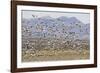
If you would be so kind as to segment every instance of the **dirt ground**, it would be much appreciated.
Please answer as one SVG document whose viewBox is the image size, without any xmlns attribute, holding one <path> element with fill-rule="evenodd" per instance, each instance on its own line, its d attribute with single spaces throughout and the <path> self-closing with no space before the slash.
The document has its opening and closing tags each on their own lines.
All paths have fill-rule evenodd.
<svg viewBox="0 0 100 73">
<path fill-rule="evenodd" d="M 61 60 L 78 60 L 89 59 L 90 55 L 89 50 L 80 50 L 82 51 L 78 50 L 42 50 L 38 51 L 30 50 L 23 50 L 22 53 L 22 62 L 28 62 L 41 61 L 54 61 L 58 60 L 56 61 Z"/>
</svg>

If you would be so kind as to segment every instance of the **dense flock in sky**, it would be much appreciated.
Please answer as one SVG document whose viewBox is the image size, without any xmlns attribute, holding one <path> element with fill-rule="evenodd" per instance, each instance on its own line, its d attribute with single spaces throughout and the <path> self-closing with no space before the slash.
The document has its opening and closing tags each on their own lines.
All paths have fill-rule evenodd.
<svg viewBox="0 0 100 73">
<path fill-rule="evenodd" d="M 33 49 L 37 50 L 44 49 L 81 49 L 79 48 L 84 49 L 89 49 L 90 32 L 90 23 L 84 24 L 86 23 L 83 23 L 75 17 L 73 17 L 61 16 L 57 18 L 53 18 L 48 15 L 48 16 L 39 17 L 35 18 L 34 17 L 29 19 L 22 18 L 22 45 L 23 49 Z"/>
</svg>

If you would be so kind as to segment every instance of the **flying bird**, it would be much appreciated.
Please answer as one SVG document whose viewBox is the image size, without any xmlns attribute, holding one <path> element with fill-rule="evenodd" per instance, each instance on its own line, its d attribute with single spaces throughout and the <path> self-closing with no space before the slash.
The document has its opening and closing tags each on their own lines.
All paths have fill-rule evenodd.
<svg viewBox="0 0 100 73">
<path fill-rule="evenodd" d="M 32 15 L 32 17 L 37 17 L 34 15 Z"/>
</svg>

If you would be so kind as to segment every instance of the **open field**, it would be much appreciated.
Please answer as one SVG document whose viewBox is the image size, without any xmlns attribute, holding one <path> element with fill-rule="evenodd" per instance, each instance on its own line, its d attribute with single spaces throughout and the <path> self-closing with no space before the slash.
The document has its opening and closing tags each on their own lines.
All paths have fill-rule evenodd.
<svg viewBox="0 0 100 73">
<path fill-rule="evenodd" d="M 50 61 L 63 60 L 76 60 L 89 59 L 90 54 L 89 51 L 90 50 L 80 50 L 82 51 L 76 50 L 72 50 L 68 49 L 70 50 L 42 50 L 38 51 L 30 50 L 23 50 L 22 53 L 22 62 L 27 62 L 40 61 Z"/>
</svg>

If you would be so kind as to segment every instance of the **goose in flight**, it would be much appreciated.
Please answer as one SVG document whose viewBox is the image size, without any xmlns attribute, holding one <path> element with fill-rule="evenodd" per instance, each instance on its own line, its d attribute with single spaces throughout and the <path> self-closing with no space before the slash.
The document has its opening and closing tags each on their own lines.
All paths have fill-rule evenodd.
<svg viewBox="0 0 100 73">
<path fill-rule="evenodd" d="M 37 17 L 34 15 L 32 15 L 32 17 Z"/>
</svg>

